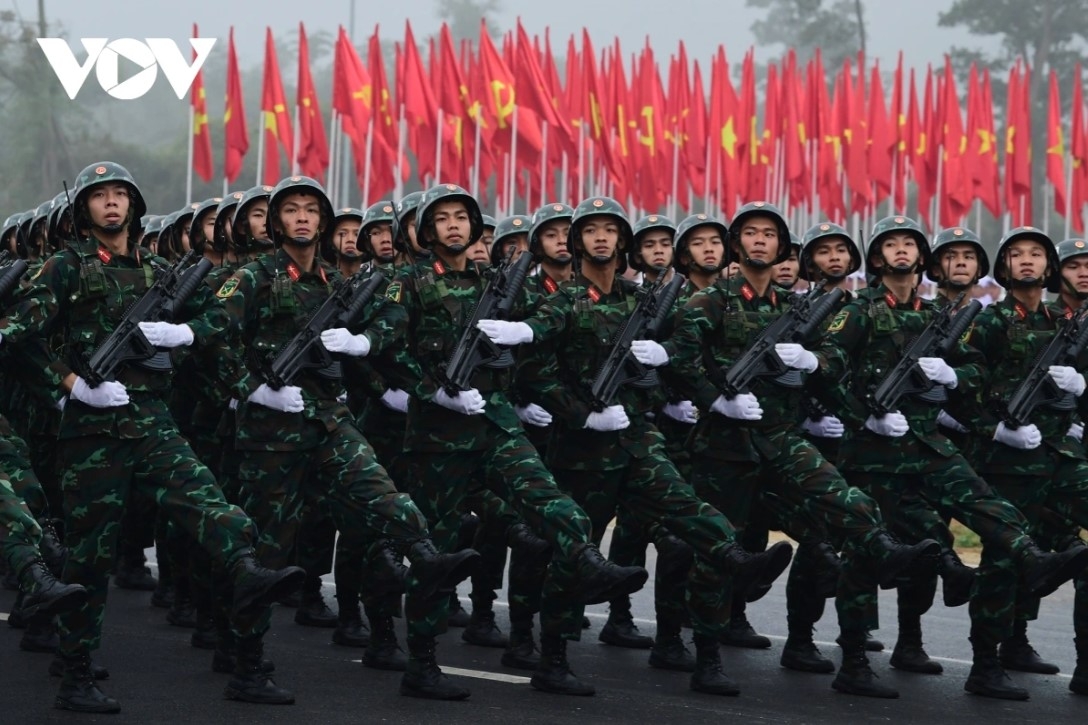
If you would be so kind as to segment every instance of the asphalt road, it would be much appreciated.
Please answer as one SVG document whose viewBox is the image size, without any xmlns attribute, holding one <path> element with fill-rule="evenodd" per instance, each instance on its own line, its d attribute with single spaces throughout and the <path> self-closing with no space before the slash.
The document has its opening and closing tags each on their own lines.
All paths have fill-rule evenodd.
<svg viewBox="0 0 1088 725">
<path fill-rule="evenodd" d="M 927 676 L 896 672 L 888 666 L 888 651 L 871 656 L 877 674 L 901 691 L 900 700 L 886 701 L 841 695 L 829 689 L 832 676 L 795 673 L 780 668 L 778 659 L 786 631 L 783 579 L 763 601 L 751 606 L 749 617 L 758 630 L 774 638 L 772 649 L 759 651 L 722 648 L 726 670 L 742 685 L 741 697 L 725 698 L 689 692 L 688 675 L 649 669 L 645 651 L 624 650 L 599 644 L 596 637 L 606 617 L 606 604 L 590 608 L 593 627 L 569 650 L 574 671 L 597 687 L 595 698 L 573 698 L 534 692 L 525 673 L 505 668 L 498 662 L 501 652 L 463 644 L 456 628 L 440 639 L 439 663 L 473 690 L 467 702 L 437 703 L 399 696 L 399 674 L 369 670 L 360 664 L 360 651 L 330 645 L 330 631 L 294 625 L 291 610 L 277 606 L 265 653 L 277 663 L 276 683 L 296 691 L 295 706 L 256 706 L 221 699 L 227 676 L 210 671 L 210 653 L 189 647 L 189 632 L 166 624 L 163 610 L 151 608 L 148 594 L 111 589 L 102 648 L 94 657 L 112 672 L 102 688 L 122 703 L 122 714 L 106 716 L 84 715 L 54 710 L 51 704 L 59 681 L 47 675 L 50 656 L 19 651 L 20 631 L 0 624 L 0 723 L 77 722 L 152 723 L 277 723 L 440 722 L 444 725 L 487 722 L 550 723 L 707 723 L 738 722 L 783 723 L 941 722 L 1030 723 L 1084 723 L 1088 701 L 1067 691 L 1075 660 L 1072 639 L 1072 588 L 1068 584 L 1043 603 L 1040 619 L 1028 631 L 1037 650 L 1063 668 L 1058 676 L 1013 674 L 1014 681 L 1031 689 L 1031 701 L 1012 703 L 976 697 L 962 691 L 970 665 L 966 608 L 951 610 L 938 603 L 924 619 L 926 649 L 946 666 L 943 676 Z M 890 646 L 896 640 L 894 593 L 881 592 L 881 613 L 887 624 L 876 635 Z M 838 660 L 833 609 L 831 605 L 816 634 L 824 653 Z M 645 589 L 634 597 L 634 613 L 644 631 L 653 634 L 652 597 Z M 0 619 L 9 611 L 15 594 L 0 590 Z M 506 608 L 499 606 L 499 623 L 506 628 Z M 331 605 L 331 584 L 326 585 Z"/>
</svg>

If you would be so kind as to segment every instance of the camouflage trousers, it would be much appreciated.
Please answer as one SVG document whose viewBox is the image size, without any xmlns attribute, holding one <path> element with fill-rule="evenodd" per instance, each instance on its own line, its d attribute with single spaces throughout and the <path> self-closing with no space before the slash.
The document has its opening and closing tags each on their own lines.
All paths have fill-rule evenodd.
<svg viewBox="0 0 1088 725">
<path fill-rule="evenodd" d="M 647 546 L 656 541 L 658 536 L 668 534 L 655 524 L 646 526 L 629 510 L 621 505 L 615 512 L 616 523 L 613 529 L 608 555 L 608 559 L 621 566 L 645 566 Z M 665 566 L 659 557 L 655 570 L 654 595 L 655 613 L 659 630 L 677 631 L 686 614 L 686 588 L 689 569 L 674 571 Z M 630 613 L 631 606 L 629 596 L 610 601 L 610 612 L 617 613 L 623 612 Z"/>
<path fill-rule="evenodd" d="M 840 627 L 845 633 L 871 629 L 876 610 L 875 581 L 872 573 L 882 553 L 870 551 L 869 541 L 883 526 L 880 512 L 872 498 L 848 484 L 836 468 L 828 462 L 809 441 L 791 432 L 778 433 L 772 441 L 764 436 L 760 450 L 777 450 L 777 456 L 760 456 L 760 461 L 725 461 L 697 456 L 693 462 L 693 483 L 697 494 L 715 505 L 741 527 L 750 521 L 755 507 L 766 494 L 773 494 L 788 515 L 780 516 L 787 533 L 802 545 L 826 541 L 830 534 L 842 542 L 843 565 L 836 595 L 836 606 Z"/>
<path fill-rule="evenodd" d="M 199 541 L 219 565 L 228 567 L 235 559 L 251 551 L 255 534 L 253 522 L 241 509 L 226 502 L 209 469 L 198 461 L 189 445 L 174 428 L 164 426 L 147 437 L 136 439 L 118 439 L 102 435 L 65 439 L 60 447 L 62 479 L 69 558 L 63 575 L 66 582 L 83 584 L 89 591 L 89 601 L 79 609 L 59 616 L 61 652 L 70 656 L 98 649 L 108 589 L 108 578 L 115 552 L 121 517 L 133 492 L 142 492 L 156 500 L 161 509 Z"/>
<path fill-rule="evenodd" d="M 1088 526 L 1088 462 L 1070 458 L 1050 452 L 1050 471 L 1041 475 L 1024 476 L 1013 473 L 992 471 L 987 473 L 987 480 L 993 488 L 1021 510 L 1033 526 L 1052 532 L 1053 526 L 1042 526 L 1052 516 L 1080 527 Z M 987 648 L 1012 636 L 1016 619 L 1035 619 L 1039 602 L 1018 590 L 1018 568 L 1014 557 L 1005 551 L 984 546 L 969 609 L 972 621 L 971 639 L 976 648 Z M 1088 606 L 1074 606 L 1074 628 L 1078 631 L 1088 631 Z M 1078 597 L 1084 585 L 1078 581 Z"/>
<path fill-rule="evenodd" d="M 601 451 L 601 458 L 607 456 L 622 463 L 622 467 L 601 471 L 570 470 L 556 469 L 555 474 L 559 486 L 581 504 L 592 521 L 595 541 L 599 542 L 608 523 L 616 514 L 617 507 L 623 507 L 644 527 L 656 525 L 690 546 L 695 551 L 695 561 L 687 580 L 686 604 L 695 632 L 718 637 L 728 624 L 728 603 L 731 597 L 732 579 L 717 562 L 720 550 L 735 542 L 735 531 L 729 520 L 711 505 L 698 497 L 690 484 L 683 479 L 664 451 L 664 439 L 655 428 L 646 431 L 647 455 L 638 458 L 625 453 L 626 461 L 617 458 L 622 454 L 617 450 Z M 580 640 L 584 607 L 579 605 L 551 606 L 563 600 L 551 597 L 546 583 L 541 615 L 542 632 L 573 640 Z"/>
<path fill-rule="evenodd" d="M 21 498 L 34 516 L 39 518 L 51 515 L 59 515 L 60 509 L 52 510 L 44 489 L 31 464 L 30 457 L 30 450 L 26 442 L 12 431 L 6 420 L 0 420 L 0 448 L 0 470 L 7 476 L 9 483 L 15 494 Z"/>
<path fill-rule="evenodd" d="M 7 563 L 10 571 L 17 573 L 27 564 L 39 558 L 37 544 L 43 532 L 21 496 L 16 494 L 6 473 L 0 470 L 0 554 Z"/>
<path fill-rule="evenodd" d="M 689 444 L 689 438 L 695 426 L 675 420 L 663 414 L 658 414 L 654 420 L 655 426 L 665 438 L 665 453 L 685 479 L 690 481 L 692 463 L 691 448 Z"/>
<path fill-rule="evenodd" d="M 417 451 L 406 457 L 410 477 L 417 483 L 412 490 L 418 494 L 416 499 L 431 523 L 435 546 L 444 552 L 456 549 L 464 498 L 482 484 L 488 488 L 497 500 L 509 506 L 537 533 L 551 543 L 554 559 L 573 560 L 591 539 L 591 523 L 584 511 L 556 486 L 555 480 L 523 433 L 513 435 L 499 432 L 495 435 L 488 449 L 442 453 Z M 425 610 L 413 610 L 406 601 L 409 633 L 414 636 L 436 636 L 446 631 L 450 599 L 437 596 Z"/>
</svg>

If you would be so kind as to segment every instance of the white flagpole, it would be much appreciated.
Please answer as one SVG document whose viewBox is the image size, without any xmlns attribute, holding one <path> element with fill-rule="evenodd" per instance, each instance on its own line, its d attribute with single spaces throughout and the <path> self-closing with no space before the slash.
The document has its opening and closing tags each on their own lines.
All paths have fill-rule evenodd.
<svg viewBox="0 0 1088 725">
<path fill-rule="evenodd" d="M 361 207 L 364 209 L 369 205 L 370 201 L 371 170 L 372 166 L 371 161 L 374 130 L 374 119 L 372 114 L 368 122 L 367 136 L 365 145 L 363 194 Z"/>
<path fill-rule="evenodd" d="M 547 174 L 548 164 L 548 141 L 549 123 L 542 123 L 542 143 L 541 168 L 541 174 L 540 207 L 546 203 L 546 196 L 547 194 L 545 178 Z M 531 206 L 531 200 L 527 200 L 527 212 Z"/>
<path fill-rule="evenodd" d="M 295 131 L 293 138 L 293 147 L 291 153 L 291 175 L 295 176 L 300 174 L 300 168 L 298 160 L 300 145 L 299 120 L 300 115 L 297 103 L 294 108 L 293 119 L 293 127 Z"/>
<path fill-rule="evenodd" d="M 510 167 L 508 176 L 509 186 L 508 204 L 507 215 L 513 215 L 515 211 L 516 179 L 517 169 L 516 163 L 517 151 L 518 129 L 518 106 L 515 104 L 513 114 L 510 161 Z"/>
<path fill-rule="evenodd" d="M 255 185 L 259 185 L 263 183 L 262 178 L 264 159 L 265 134 L 264 121 L 264 111 L 262 110 L 259 117 L 258 132 L 257 166 Z"/>
<path fill-rule="evenodd" d="M 402 162 L 404 158 L 404 149 L 406 134 L 406 130 L 405 108 L 402 102 L 399 109 L 398 129 L 397 152 L 397 157 L 395 167 L 396 178 L 395 179 L 396 200 L 400 200 L 404 195 Z"/>
<path fill-rule="evenodd" d="M 190 102 L 188 116 L 188 157 L 187 170 L 186 193 L 186 205 L 192 203 L 193 171 L 194 145 L 194 138 L 193 127 L 195 118 L 194 109 Z"/>
<path fill-rule="evenodd" d="M 480 182 L 481 136 L 481 127 L 480 118 L 476 119 L 474 134 L 474 144 L 473 165 L 471 193 L 474 197 L 478 199 L 480 194 L 479 186 Z"/>
<path fill-rule="evenodd" d="M 443 143 L 443 130 L 444 116 L 443 109 L 439 108 L 437 112 L 436 150 L 435 151 L 435 183 L 441 183 L 441 170 Z"/>
</svg>

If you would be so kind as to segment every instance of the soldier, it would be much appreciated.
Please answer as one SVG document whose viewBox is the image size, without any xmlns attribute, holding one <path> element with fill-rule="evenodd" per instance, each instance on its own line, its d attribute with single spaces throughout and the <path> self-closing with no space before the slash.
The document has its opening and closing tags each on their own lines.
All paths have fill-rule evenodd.
<svg viewBox="0 0 1088 725">
<path fill-rule="evenodd" d="M 1014 581 L 1003 595 L 1015 588 L 1015 569 L 1019 567 L 1026 592 L 1048 592 L 1083 569 L 1088 553 L 1045 554 L 1028 534 L 1026 518 L 1008 501 L 995 493 L 937 428 L 936 419 L 942 406 L 918 396 L 903 397 L 900 410 L 878 415 L 869 411 L 864 398 L 901 356 L 908 339 L 922 330 L 937 310 L 936 303 L 920 299 L 914 291 L 921 271 L 929 266 L 930 248 L 919 224 L 904 216 L 893 216 L 879 221 L 873 229 L 866 257 L 867 272 L 877 281 L 870 297 L 847 305 L 834 319 L 818 356 L 813 356 L 818 379 L 827 384 L 845 380 L 852 397 L 838 412 L 852 433 L 843 443 L 844 468 L 855 482 L 874 494 L 892 521 L 902 496 L 914 493 L 942 511 L 947 511 L 978 534 L 984 542 L 984 558 L 1008 556 L 1005 569 Z M 950 402 L 973 400 L 978 383 L 989 367 L 978 352 L 960 342 L 946 359 L 922 357 L 918 367 Z M 900 597 L 900 629 L 897 650 L 902 661 L 921 666 L 929 659 L 922 648 L 919 618 L 932 602 L 932 581 L 912 577 L 909 602 Z M 991 693 L 1006 689 L 1001 681 L 1004 676 L 996 657 L 996 641 L 975 643 L 974 625 L 972 639 L 977 654 L 968 690 Z"/>
<path fill-rule="evenodd" d="M 798 284 L 800 277 L 800 267 L 799 258 L 802 247 L 802 240 L 795 235 L 791 233 L 790 253 L 788 257 L 774 266 L 774 283 L 783 289 L 792 291 Z"/>
<path fill-rule="evenodd" d="M 216 209 L 210 253 L 221 255 L 220 261 L 216 262 L 214 255 L 208 258 L 218 265 L 235 264 L 239 262 L 233 240 L 232 220 L 234 212 L 244 195 L 243 191 L 233 191 L 224 196 Z M 209 255 L 209 250 L 205 249 L 205 255 Z"/>
<path fill-rule="evenodd" d="M 509 258 L 513 261 L 519 256 L 529 250 L 529 234 L 532 223 L 532 218 L 525 215 L 514 215 L 505 218 L 496 225 L 490 248 L 490 261 L 491 265 L 497 265 L 503 260 Z"/>
<path fill-rule="evenodd" d="M 355 274 L 369 258 L 363 243 L 361 230 L 364 222 L 365 213 L 359 208 L 345 207 L 336 210 L 334 224 L 327 238 L 328 242 L 322 251 L 322 255 L 325 262 L 336 265 L 341 275 L 346 278 Z M 392 211 L 392 203 L 388 201 L 380 201 L 381 208 L 387 207 Z"/>
<path fill-rule="evenodd" d="M 659 215 L 650 215 L 637 220 L 633 228 L 633 242 L 627 252 L 628 262 L 631 268 L 641 273 L 644 283 L 654 283 L 662 273 L 668 280 L 674 272 L 674 241 L 676 234 L 675 224 L 669 218 Z"/>
<path fill-rule="evenodd" d="M 41 392 L 63 407 L 59 448 L 70 554 L 64 573 L 65 581 L 85 585 L 90 599 L 76 610 L 60 614 L 61 652 L 66 668 L 55 706 L 79 711 L 118 712 L 121 705 L 97 688 L 89 656 L 99 646 L 109 570 L 121 514 L 131 490 L 143 489 L 188 530 L 232 576 L 234 611 L 239 618 L 268 615 L 268 603 L 285 587 L 296 586 L 304 573 L 295 567 L 274 571 L 259 566 L 253 554 L 254 523 L 238 508 L 226 503 L 209 470 L 196 459 L 167 412 L 164 397 L 169 385 L 169 368 L 161 369 L 168 356 L 119 367 L 118 378 L 92 386 L 80 373 L 84 355 L 113 331 L 123 313 L 151 284 L 161 260 L 131 243 L 140 234 L 136 221 L 147 209 L 132 176 L 117 163 L 103 162 L 86 167 L 76 179 L 73 202 L 79 240 L 45 263 L 0 329 L 28 368 L 40 376 Z M 179 312 L 188 323 L 144 322 L 139 329 L 152 345 L 165 349 L 209 342 L 222 332 L 226 319 L 209 291 L 197 290 Z M 264 673 L 239 672 L 228 688 L 228 696 L 259 703 L 274 685 Z M 46 339 L 57 329 L 64 330 L 64 347 L 56 352 Z M 293 701 L 291 693 L 280 689 L 280 701 Z"/>
<path fill-rule="evenodd" d="M 0 248 L 9 252 L 14 256 L 21 256 L 16 245 L 18 229 L 18 223 L 21 213 L 16 213 L 7 217 L 0 228 Z"/>
<path fill-rule="evenodd" d="M 1054 244 L 1042 231 L 1032 227 L 1018 227 L 1005 234 L 995 256 L 994 277 L 1008 292 L 1005 298 L 980 313 L 967 341 L 984 355 L 978 414 L 968 425 L 980 436 L 994 440 L 984 452 L 983 474 L 995 489 L 1021 508 L 1037 524 L 1043 507 L 1083 528 L 1088 522 L 1088 461 L 1081 441 L 1067 435 L 1073 422 L 1086 416 L 1083 370 L 1088 358 L 1083 352 L 1074 366 L 1054 365 L 1047 372 L 1051 383 L 1063 399 L 1033 408 L 1029 424 L 1008 419 L 1001 409 L 1035 366 L 1036 357 L 1053 339 L 1066 315 L 1073 315 L 1063 306 L 1043 303 L 1043 290 L 1055 293 L 1070 287 Z M 984 548 L 971 605 L 973 665 L 965 690 L 993 698 L 1027 700 L 1028 691 L 1011 685 L 1004 669 L 1053 674 L 1058 668 L 1040 658 L 1026 638 L 1027 620 L 1036 617 L 1038 604 L 1030 591 L 1016 591 L 1014 559 L 1001 551 Z M 1083 691 L 1086 678 L 1084 636 L 1088 623 L 1084 606 L 1073 608 L 1078 648 L 1077 686 L 1070 689 Z M 1066 555 L 1088 554 L 1081 546 L 1065 550 Z"/>
<path fill-rule="evenodd" d="M 481 368 L 474 374 L 471 390 L 449 390 L 441 369 L 454 350 L 484 285 L 482 279 L 465 257 L 465 251 L 483 232 L 482 216 L 476 199 L 454 184 L 442 184 L 427 191 L 418 209 L 418 243 L 431 249 L 433 257 L 413 269 L 388 289 L 388 296 L 408 308 L 407 344 L 397 362 L 412 375 L 405 451 L 410 454 L 414 478 L 420 482 L 420 504 L 445 537 L 444 548 L 452 549 L 460 521 L 460 504 L 471 484 L 494 487 L 535 531 L 551 542 L 554 560 L 544 584 L 545 605 L 552 598 L 594 602 L 640 588 L 648 575 L 643 568 L 619 567 L 604 560 L 592 539 L 591 525 L 584 511 L 557 488 L 554 480 L 526 438 L 505 392 L 510 382 L 505 369 Z M 434 654 L 435 637 L 446 629 L 448 598 L 424 616 L 409 621 L 409 676 Z M 549 662 L 565 665 L 565 655 L 556 642 L 544 653 Z M 468 697 L 468 691 L 449 684 L 447 700 Z"/>
<path fill-rule="evenodd" d="M 971 230 L 963 227 L 951 227 L 940 232 L 934 239 L 931 264 L 927 271 L 931 279 L 937 282 L 939 300 L 947 304 L 953 302 L 962 292 L 968 292 L 959 305 L 964 306 L 971 301 L 973 291 L 981 278 L 989 273 L 989 259 L 978 235 Z"/>
<path fill-rule="evenodd" d="M 268 199 L 274 187 L 267 185 L 258 185 L 247 190 L 237 204 L 230 222 L 232 241 L 240 256 L 239 263 L 243 264 L 274 249 L 267 230 Z"/>
<path fill-rule="evenodd" d="M 720 601 L 734 574 L 745 571 L 739 587 L 769 583 L 788 566 L 790 547 L 783 543 L 760 555 L 749 555 L 735 542 L 731 523 L 715 509 L 698 498 L 664 454 L 663 438 L 646 416 L 656 402 L 653 388 L 623 387 L 617 402 L 598 410 L 581 381 L 591 381 L 610 350 L 609 342 L 634 307 L 636 285 L 618 276 L 626 264 L 624 257 L 633 244 L 633 231 L 619 202 L 607 197 L 590 197 L 579 204 L 572 219 L 567 245 L 581 262 L 574 295 L 555 294 L 526 322 L 482 321 L 479 326 L 498 344 L 536 341 L 539 362 L 532 379 L 541 397 L 558 418 L 549 447 L 548 464 L 561 488 L 570 492 L 589 514 L 598 540 L 620 504 L 632 512 L 643 527 L 654 524 L 696 550 L 696 563 L 688 583 L 689 610 L 695 632 L 696 663 L 690 686 L 694 691 L 723 695 L 737 695 L 740 689 L 722 670 L 717 637 L 725 623 Z M 594 687 L 577 679 L 566 659 L 566 641 L 580 639 L 582 606 L 557 607 L 545 598 L 542 610 L 541 663 L 531 682 L 538 690 L 575 695 L 593 695 Z M 631 349 L 643 365 L 662 365 L 660 344 L 636 340 Z"/>
<path fill-rule="evenodd" d="M 417 210 L 423 197 L 423 192 L 409 192 L 395 204 L 395 216 L 393 226 L 393 242 L 397 255 L 396 266 L 410 266 L 430 256 L 430 251 L 420 246 L 417 239 Z"/>
</svg>

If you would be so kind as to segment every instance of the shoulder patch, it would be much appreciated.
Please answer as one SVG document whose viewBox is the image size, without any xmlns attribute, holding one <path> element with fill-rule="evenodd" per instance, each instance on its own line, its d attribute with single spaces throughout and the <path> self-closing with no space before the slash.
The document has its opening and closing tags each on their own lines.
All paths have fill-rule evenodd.
<svg viewBox="0 0 1088 725">
<path fill-rule="evenodd" d="M 402 287 L 400 282 L 393 282 L 388 286 L 386 293 L 386 298 L 394 302 L 399 303 L 401 299 Z"/>
<path fill-rule="evenodd" d="M 833 319 L 827 330 L 829 332 L 837 332 L 843 330 L 850 314 L 848 310 L 841 310 Z"/>
<path fill-rule="evenodd" d="M 220 288 L 216 293 L 217 297 L 224 299 L 229 298 L 235 291 L 238 285 L 238 279 L 234 277 L 230 277 Z"/>
</svg>

